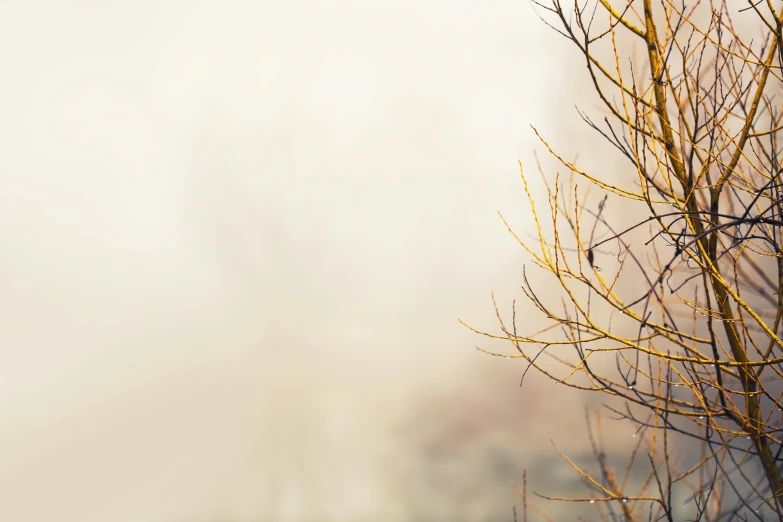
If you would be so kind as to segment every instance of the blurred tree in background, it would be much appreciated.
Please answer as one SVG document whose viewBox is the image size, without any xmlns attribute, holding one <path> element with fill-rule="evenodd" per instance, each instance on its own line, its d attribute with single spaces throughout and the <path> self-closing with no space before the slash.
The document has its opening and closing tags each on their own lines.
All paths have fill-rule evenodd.
<svg viewBox="0 0 783 522">
<path fill-rule="evenodd" d="M 585 503 L 583 513 L 595 512 L 604 520 L 783 520 L 782 428 L 783 324 L 783 152 L 778 141 L 782 128 L 783 7 L 779 1 L 619 0 L 590 0 L 563 7 L 560 0 L 533 2 L 542 20 L 574 44 L 582 55 L 604 114 L 599 120 L 581 112 L 582 119 L 613 146 L 628 167 L 618 175 L 583 170 L 534 130 L 565 174 L 549 173 L 538 163 L 549 196 L 545 206 L 533 199 L 524 170 L 521 176 L 537 231 L 531 234 L 512 233 L 533 260 L 525 269 L 523 293 L 541 314 L 517 321 L 515 306 L 503 315 L 495 304 L 501 332 L 474 332 L 510 341 L 509 352 L 491 354 L 524 359 L 530 367 L 560 384 L 605 396 L 612 416 L 635 423 L 636 446 L 623 470 L 611 465 L 601 441 L 602 430 L 587 419 L 598 471 L 592 472 L 557 449 L 587 485 L 585 494 L 546 499 Z M 524 490 L 525 503 L 519 515 L 526 519 L 528 508 L 544 513 Z"/>
</svg>

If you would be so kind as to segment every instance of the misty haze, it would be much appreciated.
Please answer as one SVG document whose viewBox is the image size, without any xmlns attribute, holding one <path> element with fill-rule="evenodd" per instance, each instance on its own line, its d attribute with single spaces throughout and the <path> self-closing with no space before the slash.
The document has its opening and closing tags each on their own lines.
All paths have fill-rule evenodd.
<svg viewBox="0 0 783 522">
<path fill-rule="evenodd" d="M 516 161 L 534 165 L 533 152 L 545 153 L 530 124 L 572 154 L 586 152 L 592 136 L 573 108 L 595 109 L 596 101 L 580 87 L 585 78 L 581 58 L 522 1 L 155 1 L 119 2 L 32 0 L 0 3 L 0 49 L 4 78 L 0 85 L 2 276 L 0 341 L 0 520 L 73 522 L 420 521 L 510 521 L 524 470 L 535 489 L 582 487 L 576 475 L 555 455 L 550 440 L 577 455 L 586 453 L 582 397 L 531 372 L 521 389 L 518 383 L 527 363 L 487 356 L 474 347 L 503 347 L 460 326 L 458 317 L 486 330 L 497 327 L 490 291 L 505 310 L 515 297 L 522 326 L 531 308 L 519 300 L 525 254 L 496 215 L 499 209 L 521 234 L 533 229 Z M 618 444 L 632 435 L 624 432 L 609 436 Z"/>
</svg>

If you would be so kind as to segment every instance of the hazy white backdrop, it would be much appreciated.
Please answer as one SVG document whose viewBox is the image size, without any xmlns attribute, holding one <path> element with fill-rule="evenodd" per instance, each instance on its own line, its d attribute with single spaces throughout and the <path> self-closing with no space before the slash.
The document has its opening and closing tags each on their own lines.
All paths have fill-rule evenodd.
<svg viewBox="0 0 783 522">
<path fill-rule="evenodd" d="M 523 366 L 481 355 L 472 348 L 482 341 L 456 323 L 458 316 L 487 328 L 494 326 L 489 292 L 494 288 L 507 305 L 515 296 L 524 257 L 495 214 L 499 208 L 524 231 L 526 207 L 515 161 L 533 162 L 533 124 L 572 149 L 581 63 L 570 48 L 540 21 L 525 0 L 199 1 L 1 0 L 0 16 L 0 521 L 123 522 L 426 520 L 510 520 L 515 497 L 507 484 L 542 463 L 552 437 L 568 438 L 582 417 L 552 416 L 558 399 L 541 379 L 522 391 L 516 386 Z"/>
</svg>

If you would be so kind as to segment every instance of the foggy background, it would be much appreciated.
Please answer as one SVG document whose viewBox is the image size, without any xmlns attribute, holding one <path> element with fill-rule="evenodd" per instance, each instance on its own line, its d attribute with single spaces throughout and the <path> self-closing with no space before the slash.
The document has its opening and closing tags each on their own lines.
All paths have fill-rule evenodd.
<svg viewBox="0 0 783 522">
<path fill-rule="evenodd" d="M 550 438 L 577 455 L 584 450 L 582 400 L 532 374 L 518 387 L 524 364 L 481 354 L 473 346 L 496 347 L 457 324 L 458 317 L 480 328 L 496 329 L 490 290 L 506 311 L 518 292 L 525 256 L 495 213 L 500 209 L 521 234 L 530 223 L 516 159 L 533 171 L 534 125 L 569 155 L 587 148 L 573 104 L 584 98 L 594 108 L 575 49 L 540 22 L 526 1 L 267 1 L 0 1 L 0 181 L 0 295 L 0 520 L 98 522 L 512 520 L 511 507 L 522 503 L 509 486 L 527 468 L 531 484 L 579 484 L 551 449 Z"/>
</svg>

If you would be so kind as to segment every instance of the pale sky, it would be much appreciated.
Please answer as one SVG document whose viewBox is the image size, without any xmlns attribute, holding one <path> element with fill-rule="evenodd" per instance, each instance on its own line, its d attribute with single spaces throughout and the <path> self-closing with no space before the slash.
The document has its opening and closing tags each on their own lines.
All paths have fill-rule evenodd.
<svg viewBox="0 0 783 522">
<path fill-rule="evenodd" d="M 489 512 L 510 514 L 515 497 L 505 482 L 493 482 L 490 447 L 502 446 L 517 459 L 505 473 L 521 481 L 521 469 L 540 465 L 530 454 L 550 454 L 552 433 L 530 427 L 551 412 L 535 390 L 517 388 L 522 366 L 480 355 L 473 345 L 486 343 L 459 325 L 457 317 L 493 329 L 492 289 L 506 306 L 516 296 L 524 255 L 495 213 L 500 210 L 524 231 L 529 219 L 516 161 L 533 165 L 534 125 L 573 152 L 574 94 L 585 90 L 566 72 L 584 68 L 574 50 L 542 23 L 525 0 L 465 1 L 50 1 L 0 2 L 0 181 L 0 423 L 0 519 L 21 522 L 130 522 L 419 520 L 484 520 Z M 445 454 L 443 468 L 421 458 L 432 444 Z M 457 485 L 427 482 L 442 473 Z M 460 443 L 458 426 L 475 432 Z M 572 426 L 582 426 L 581 410 L 576 410 Z"/>
</svg>

